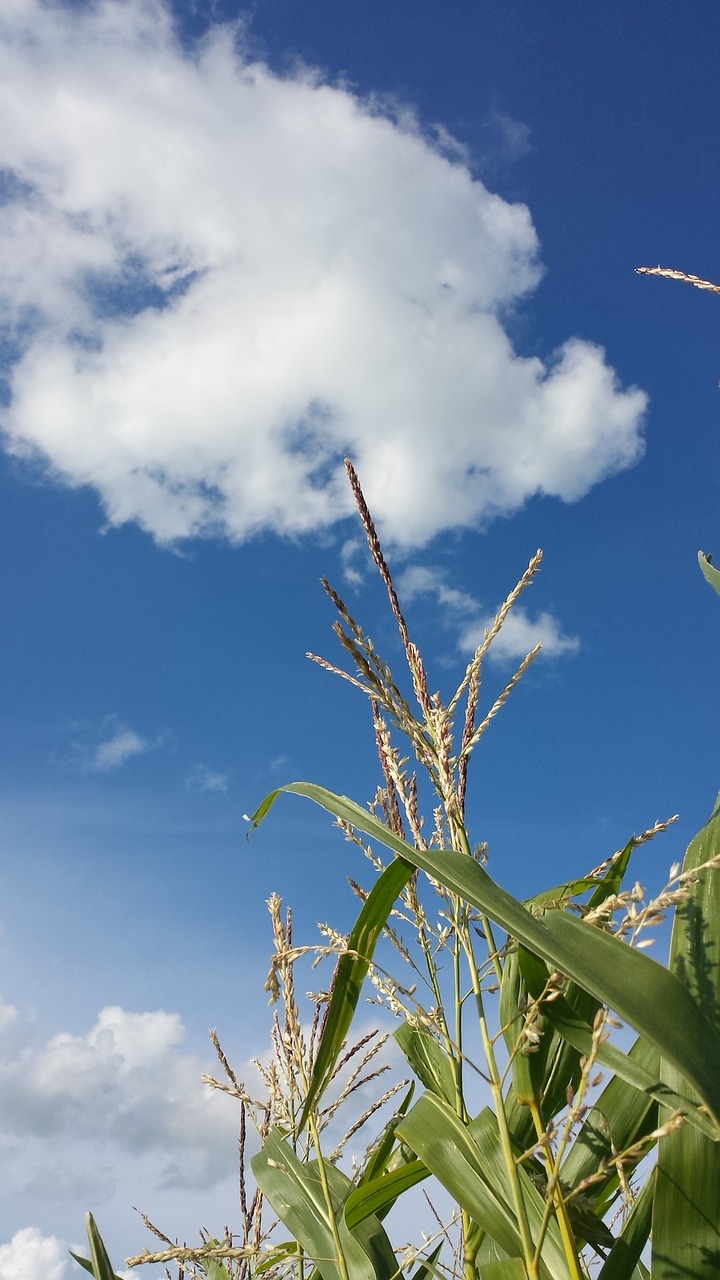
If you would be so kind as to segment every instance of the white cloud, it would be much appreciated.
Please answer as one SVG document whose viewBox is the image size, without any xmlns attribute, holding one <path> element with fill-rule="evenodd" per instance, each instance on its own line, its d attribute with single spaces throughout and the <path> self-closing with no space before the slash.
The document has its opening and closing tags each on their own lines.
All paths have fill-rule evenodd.
<svg viewBox="0 0 720 1280">
<path fill-rule="evenodd" d="M 118 728 L 112 737 L 102 742 L 96 747 L 92 761 L 92 769 L 99 771 L 105 771 L 118 767 L 134 755 L 146 753 L 150 745 L 133 730 Z"/>
<path fill-rule="evenodd" d="M 203 1085 L 200 1078 L 209 1065 L 182 1048 L 186 1032 L 179 1016 L 161 1011 L 134 1013 L 111 1005 L 101 1010 L 94 1026 L 84 1034 L 58 1033 L 38 1048 L 27 1026 L 23 1045 L 0 1038 L 0 1154 L 12 1161 L 19 1145 L 26 1156 L 33 1143 L 42 1143 L 42 1162 L 26 1179 L 26 1191 L 43 1189 L 43 1197 L 66 1197 L 74 1185 L 78 1197 L 91 1190 L 95 1201 L 114 1194 L 113 1154 L 137 1158 L 151 1154 L 155 1163 L 155 1184 L 167 1187 L 211 1186 L 234 1168 L 235 1116 L 232 1105 Z M 79 1149 L 85 1147 L 85 1158 L 71 1164 Z M 64 1169 L 63 1177 L 47 1177 L 48 1170 L 57 1172 Z M 92 1178 L 87 1177 L 87 1158 L 92 1159 Z"/>
<path fill-rule="evenodd" d="M 492 643 L 489 656 L 496 661 L 514 661 L 523 659 L 537 644 L 541 644 L 543 654 L 548 657 L 558 657 L 576 653 L 580 646 L 579 637 L 564 635 L 559 622 L 550 612 L 543 611 L 535 618 L 530 617 L 522 606 L 516 605 L 505 620 L 501 630 Z M 471 654 L 483 640 L 485 629 L 491 627 L 495 617 L 488 616 L 469 625 L 461 632 L 460 648 Z"/>
<path fill-rule="evenodd" d="M 429 565 L 409 565 L 399 577 L 398 584 L 401 600 L 409 602 L 418 597 L 430 595 L 435 598 L 441 607 L 443 624 L 458 631 L 458 648 L 465 653 L 472 654 L 484 638 L 485 632 L 493 625 L 495 613 L 489 614 L 475 598 L 466 592 L 447 585 L 443 569 Z M 488 653 L 488 659 L 500 662 L 522 660 L 539 642 L 546 657 L 557 657 L 577 653 L 580 643 L 578 637 L 563 635 L 561 623 L 548 611 L 543 611 L 533 619 L 522 605 L 515 605 L 506 618 Z"/>
<path fill-rule="evenodd" d="M 17 1231 L 8 1243 L 0 1244 L 0 1280 L 67 1280 L 70 1274 L 69 1258 L 66 1244 L 53 1235 L 45 1237 L 37 1228 L 30 1226 Z M 72 1262 L 73 1269 L 77 1269 L 77 1264 Z"/>
<path fill-rule="evenodd" d="M 600 348 L 571 338 L 548 365 L 516 355 L 502 325 L 503 313 L 538 283 L 537 242 L 529 211 L 489 193 L 438 128 L 424 135 L 407 113 L 399 118 L 306 70 L 279 77 L 235 48 L 231 28 L 216 28 L 195 51 L 182 50 L 161 0 L 105 0 L 82 6 L 16 0 L 0 15 L 0 164 L 5 172 L 0 248 L 0 317 L 22 354 L 10 373 L 11 403 L 2 415 L 7 449 L 42 462 L 57 479 L 97 490 L 111 523 L 136 520 L 162 542 L 209 532 L 238 541 L 264 529 L 291 534 L 332 524 L 351 507 L 340 459 L 350 452 L 384 535 L 401 543 L 419 546 L 443 528 L 472 526 L 517 508 L 538 492 L 571 501 L 641 456 L 642 392 L 621 390 Z"/>
<path fill-rule="evenodd" d="M 119 722 L 113 715 L 106 717 L 99 735 L 100 740 L 93 743 L 75 740 L 71 744 L 71 762 L 83 772 L 90 773 L 104 773 L 120 768 L 128 761 L 137 756 L 146 754 L 167 744 L 171 735 L 167 732 L 160 733 L 151 739 L 144 737 L 133 729 Z"/>
<path fill-rule="evenodd" d="M 210 769 L 203 764 L 199 764 L 187 780 L 187 786 L 191 789 L 195 789 L 205 792 L 220 792 L 225 793 L 228 789 L 230 774 Z"/>
<path fill-rule="evenodd" d="M 0 998 L 0 1034 L 15 1024 L 18 1018 L 18 1011 L 16 1007 L 6 1002 Z"/>
<path fill-rule="evenodd" d="M 398 580 L 399 589 L 402 600 L 409 602 L 420 596 L 431 595 L 453 615 L 477 614 L 479 607 L 478 602 L 467 593 L 447 585 L 443 571 L 434 566 L 424 565 L 409 565 L 401 574 Z"/>
</svg>

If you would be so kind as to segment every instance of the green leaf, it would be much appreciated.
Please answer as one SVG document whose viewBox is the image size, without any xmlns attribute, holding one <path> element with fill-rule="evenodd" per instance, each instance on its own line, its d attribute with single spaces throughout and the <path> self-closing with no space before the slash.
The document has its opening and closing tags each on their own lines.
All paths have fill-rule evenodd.
<svg viewBox="0 0 720 1280">
<path fill-rule="evenodd" d="M 639 1090 L 616 1074 L 610 1080 L 589 1111 L 561 1168 L 561 1179 L 572 1188 L 596 1172 L 602 1161 L 612 1159 L 613 1155 L 628 1148 L 656 1127 L 657 1103 L 647 1092 Z M 657 1079 L 659 1075 L 659 1056 L 645 1041 L 636 1040 L 628 1054 L 629 1061 Z"/>
<path fill-rule="evenodd" d="M 71 1250 L 69 1250 L 70 1255 L 82 1267 L 92 1275 L 95 1275 L 93 1268 L 92 1262 L 75 1253 Z"/>
<path fill-rule="evenodd" d="M 590 899 L 588 904 L 591 909 L 596 909 L 611 895 L 619 892 L 626 874 L 631 856 L 637 845 L 634 839 L 631 839 L 611 863 L 596 890 Z"/>
<path fill-rule="evenodd" d="M 711 556 L 701 551 L 698 554 L 698 560 L 702 573 L 710 585 L 714 588 L 716 592 L 720 593 L 720 572 L 711 563 Z"/>
<path fill-rule="evenodd" d="M 384 1128 L 379 1139 L 372 1148 L 368 1160 L 361 1173 L 358 1186 L 362 1186 L 374 1180 L 389 1170 L 391 1160 L 397 1161 L 399 1150 L 396 1146 L 396 1130 L 399 1120 L 406 1113 L 415 1091 L 415 1084 L 412 1082 L 396 1111 Z M 393 1162 L 393 1168 L 398 1166 Z"/>
<path fill-rule="evenodd" d="M 375 1217 L 364 1220 L 356 1233 L 351 1233 L 344 1220 L 342 1209 L 352 1185 L 339 1170 L 325 1161 L 323 1168 L 331 1193 L 332 1212 L 326 1201 L 319 1168 L 316 1163 L 304 1165 L 293 1152 L 280 1130 L 273 1129 L 261 1150 L 251 1161 L 256 1182 L 278 1216 L 313 1261 L 323 1280 L 344 1280 L 333 1232 L 333 1222 L 339 1239 L 347 1273 L 355 1280 L 389 1280 L 398 1272 L 395 1256 L 379 1221 Z"/>
<path fill-rule="evenodd" d="M 351 1192 L 345 1205 L 345 1220 L 349 1230 L 353 1230 L 367 1218 L 374 1214 L 378 1216 L 391 1207 L 401 1195 L 429 1177 L 429 1171 L 421 1160 L 415 1159 L 392 1171 L 363 1184 Z"/>
<path fill-rule="evenodd" d="M 414 849 L 353 801 L 310 783 L 289 783 L 265 799 L 252 822 L 257 826 L 281 791 L 304 795 L 392 850 L 405 862 L 417 866 L 464 900 L 478 908 L 529 949 L 609 1007 L 654 1045 L 694 1088 L 720 1125 L 720 1035 L 678 978 L 642 952 L 631 948 L 610 934 L 563 911 L 550 910 L 539 921 L 515 899 L 500 887 L 474 859 L 454 850 L 434 851 Z"/>
<path fill-rule="evenodd" d="M 660 1076 L 660 1055 L 657 1047 L 643 1041 L 644 1049 L 628 1055 L 609 1042 L 602 1043 L 597 1052 L 597 1060 L 600 1065 L 611 1070 L 628 1083 L 655 1100 L 675 1109 L 680 1108 L 687 1114 L 689 1122 L 715 1142 L 720 1136 L 717 1125 L 704 1112 L 697 1109 L 697 1104 L 670 1087 Z M 570 1004 L 566 998 L 559 997 L 543 1007 L 548 1021 L 583 1056 L 589 1055 L 592 1049 L 593 1034 L 591 1025 Z M 543 989 L 547 976 L 547 969 L 529 984 L 532 992 L 535 996 Z M 532 957 L 533 963 L 538 964 L 537 957 Z"/>
<path fill-rule="evenodd" d="M 531 911 L 538 908 L 558 905 L 562 905 L 572 898 L 577 898 L 591 889 L 595 889 L 604 883 L 596 878 L 590 877 L 583 877 L 543 891 L 524 901 L 523 905 Z"/>
<path fill-rule="evenodd" d="M 228 1270 L 220 1260 L 208 1258 L 203 1263 L 203 1267 L 209 1280 L 231 1280 L 230 1274 Z"/>
<path fill-rule="evenodd" d="M 442 1242 L 434 1249 L 413 1274 L 410 1280 L 429 1280 L 439 1274 L 436 1266 L 442 1247 Z"/>
<path fill-rule="evenodd" d="M 275 1243 L 262 1258 L 254 1261 L 254 1275 L 258 1276 L 278 1266 L 279 1263 L 285 1263 L 294 1257 L 297 1261 L 301 1252 L 301 1247 L 296 1240 Z"/>
<path fill-rule="evenodd" d="M 707 1280 L 720 1274 L 720 1147 L 688 1125 L 661 1140 L 659 1145 L 652 1235 L 653 1239 L 652 1280 L 668 1280 L 681 1274 L 684 1280 Z M 717 1030 L 720 1025 L 720 876 L 716 870 L 703 873 L 689 900 L 677 906 L 671 939 L 670 966 Z M 689 871 L 720 854 L 720 807 L 716 807 L 709 821 L 689 845 L 682 870 Z M 661 1066 L 662 1078 L 681 1093 L 693 1095 L 679 1075 L 674 1064 L 664 1057 Z M 660 1121 L 666 1117 L 661 1110 Z"/>
<path fill-rule="evenodd" d="M 511 1206 L 511 1193 L 500 1144 L 496 1119 L 488 1108 L 468 1126 L 464 1125 L 451 1107 L 435 1095 L 427 1093 L 422 1096 L 399 1126 L 398 1133 L 416 1152 L 457 1203 L 511 1258 L 522 1256 L 522 1242 L 516 1218 Z M 567 1280 L 569 1273 L 557 1223 L 551 1218 L 546 1234 L 540 1267 L 542 1280 Z M 521 1165 L 517 1170 L 530 1228 L 537 1234 L 544 1216 L 545 1201 Z"/>
<path fill-rule="evenodd" d="M 512 1057 L 512 1087 L 508 1094 L 506 1111 L 511 1130 L 523 1148 L 531 1142 L 534 1132 L 528 1105 L 534 1098 L 546 1125 L 565 1108 L 568 1086 L 577 1087 L 580 1073 L 580 1052 L 550 1026 L 542 1013 L 537 1019 L 537 1029 L 542 1037 L 534 1052 L 517 1052 L 518 1038 L 522 1028 L 521 1013 L 530 994 L 538 998 L 549 976 L 547 967 L 521 945 L 511 949 L 504 967 L 500 999 L 500 1017 L 508 1050 Z M 598 907 L 609 895 L 619 892 L 635 843 L 631 840 L 612 863 L 602 878 L 585 878 L 537 895 L 524 905 L 535 913 L 541 907 L 557 906 L 594 888 L 589 906 Z M 599 1001 L 574 983 L 567 983 L 567 998 L 576 1013 L 590 1025 L 600 1005 Z M 534 969 L 538 980 L 530 993 L 523 970 Z"/>
<path fill-rule="evenodd" d="M 478 1273 L 481 1280 L 527 1280 L 527 1271 L 522 1258 L 510 1258 L 504 1260 L 500 1260 L 486 1264 L 480 1268 Z"/>
<path fill-rule="evenodd" d="M 397 898 L 413 873 L 413 867 L 396 858 L 382 873 L 365 901 L 348 941 L 348 949 L 339 959 L 333 985 L 330 1003 L 307 1095 L 298 1126 L 299 1133 L 306 1123 L 308 1115 L 328 1084 L 344 1044 L 378 940 Z"/>
<path fill-rule="evenodd" d="M 521 972 L 517 947 L 513 947 L 506 956 L 500 990 L 500 1021 L 511 1062 L 513 1095 L 512 1102 L 527 1108 L 534 1102 L 540 1102 L 543 1087 L 549 1042 L 544 1033 L 544 1019 L 538 1018 L 536 1029 L 541 1038 L 530 1053 L 521 1040 L 524 1024 L 524 1009 L 527 1003 L 528 991 Z"/>
<path fill-rule="evenodd" d="M 649 1237 L 652 1215 L 655 1175 L 653 1171 L 637 1197 L 620 1233 L 610 1251 L 596 1280 L 632 1280 Z"/>
<path fill-rule="evenodd" d="M 397 1280 L 397 1260 L 388 1236 L 376 1214 L 358 1214 L 356 1223 L 352 1229 L 351 1238 L 358 1241 L 366 1255 L 370 1260 L 378 1280 Z M 336 1212 L 344 1220 L 344 1229 L 349 1232 L 346 1216 L 347 1209 L 353 1190 L 353 1184 L 346 1174 L 335 1166 L 326 1162 L 326 1174 Z M 350 1276 L 354 1279 L 354 1272 L 350 1268 Z"/>
<path fill-rule="evenodd" d="M 410 1066 L 424 1087 L 453 1105 L 456 1093 L 454 1076 L 449 1058 L 432 1035 L 424 1030 L 405 1022 L 398 1027 L 394 1033 L 394 1037 L 405 1056 Z"/>
<path fill-rule="evenodd" d="M 98 1280 L 121 1280 L 113 1270 L 105 1247 L 92 1214 L 89 1211 L 86 1215 L 86 1227 L 91 1254 L 91 1260 L 84 1259 L 70 1250 L 71 1255 L 81 1266 Z"/>
</svg>

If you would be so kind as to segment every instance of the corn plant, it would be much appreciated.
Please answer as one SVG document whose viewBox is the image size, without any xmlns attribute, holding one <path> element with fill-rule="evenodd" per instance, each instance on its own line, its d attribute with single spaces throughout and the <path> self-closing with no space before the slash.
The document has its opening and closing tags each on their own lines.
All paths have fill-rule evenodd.
<svg viewBox="0 0 720 1280">
<path fill-rule="evenodd" d="M 349 671 L 316 659 L 360 689 L 370 701 L 384 781 L 371 809 L 312 783 L 294 783 L 270 793 L 253 818 L 257 827 L 282 791 L 306 796 L 327 810 L 372 857 L 379 871 L 340 958 L 324 1030 L 298 1123 L 311 1128 L 368 978 L 401 1021 L 395 1036 L 424 1091 L 407 1113 L 396 1118 L 381 1160 L 351 1182 L 322 1185 L 322 1157 L 318 1150 L 311 1173 L 291 1160 L 290 1134 L 277 1127 L 253 1162 L 254 1173 L 267 1198 L 327 1280 L 387 1280 L 400 1273 L 381 1220 L 400 1195 L 431 1176 L 443 1185 L 458 1208 L 459 1244 L 447 1261 L 432 1255 L 431 1269 L 484 1280 L 579 1280 L 597 1266 L 602 1280 L 648 1276 L 643 1254 L 650 1240 L 652 1277 L 707 1277 L 720 1273 L 720 1033 L 717 948 L 720 929 L 714 871 L 720 864 L 720 814 L 717 809 L 661 892 L 647 902 L 639 884 L 626 888 L 634 849 L 668 824 L 659 822 L 585 876 L 520 902 L 490 878 L 465 822 L 468 764 L 475 747 L 537 653 L 532 652 L 483 716 L 478 715 L 484 659 L 505 618 L 540 566 L 537 554 L 482 641 L 449 703 L 430 691 L 425 665 L 409 632 L 358 478 L 348 462 L 348 471 L 373 558 L 386 587 L 407 663 L 414 707 L 338 594 L 325 584 L 338 613 L 335 630 L 353 665 Z M 383 935 L 390 938 L 432 998 L 424 1005 L 414 987 L 378 966 L 377 947 Z M 419 812 L 419 784 L 391 733 L 401 733 L 436 797 L 429 834 Z M 649 958 L 649 932 L 672 908 L 676 912 L 668 967 Z M 629 1049 L 609 1037 L 620 1018 L 636 1035 Z M 412 931 L 418 958 L 412 958 L 398 921 Z M 475 1110 L 476 1080 L 483 1081 L 488 1103 Z M 359 1235 L 370 1222 L 376 1249 Z"/>
<path fill-rule="evenodd" d="M 473 752 L 538 652 L 534 650 L 483 713 L 484 661 L 510 610 L 533 581 L 542 559 L 537 552 L 480 644 L 449 702 L 431 692 L 425 664 L 410 634 L 357 475 L 346 465 L 374 561 L 387 589 L 407 668 L 408 695 L 336 592 L 324 584 L 338 614 L 335 631 L 351 662 L 349 671 L 310 655 L 368 697 L 383 780 L 370 807 L 307 782 L 290 783 L 267 796 L 251 820 L 255 830 L 283 792 L 303 796 L 321 806 L 370 861 L 373 879 L 369 889 L 352 882 L 362 905 L 347 939 L 328 931 L 320 948 L 297 947 L 276 899 L 270 905 L 276 944 L 268 989 L 283 1011 L 274 1024 L 274 1063 L 264 1069 L 269 1103 L 254 1102 L 215 1044 L 228 1082 L 208 1081 L 238 1098 L 243 1119 L 254 1118 L 262 1146 L 251 1162 L 256 1190 L 241 1189 L 243 1221 L 240 1239 L 204 1240 L 198 1250 L 172 1248 L 130 1259 L 128 1264 L 175 1259 L 189 1273 L 210 1279 L 295 1276 L 303 1280 L 429 1280 L 430 1276 L 483 1280 L 704 1280 L 720 1274 L 720 884 L 720 806 L 657 894 L 649 897 L 634 878 L 634 851 L 674 821 L 656 823 L 584 875 L 520 901 L 489 876 L 483 846 L 473 844 L 466 817 L 469 763 Z M 363 992 L 396 1019 L 395 1040 L 413 1074 L 419 1096 L 403 1082 L 379 1095 L 362 1119 L 380 1121 L 380 1130 L 361 1162 L 343 1168 L 341 1142 L 329 1141 L 330 1123 L 347 1095 L 337 1077 L 359 1053 L 356 1082 L 373 1078 L 366 1039 L 348 1049 L 348 1038 Z M 319 997 L 307 1031 L 298 1012 L 294 966 L 302 956 L 339 954 L 330 990 Z M 410 1247 L 393 1248 L 386 1221 L 391 1208 L 410 1197 L 424 1228 Z M 658 963 L 646 951 L 654 929 L 673 913 L 669 964 Z M 720 573 L 701 555 L 702 572 L 720 592 Z M 263 1202 L 275 1213 L 278 1226 L 260 1220 Z M 428 1188 L 441 1185 L 449 1215 Z"/>
</svg>

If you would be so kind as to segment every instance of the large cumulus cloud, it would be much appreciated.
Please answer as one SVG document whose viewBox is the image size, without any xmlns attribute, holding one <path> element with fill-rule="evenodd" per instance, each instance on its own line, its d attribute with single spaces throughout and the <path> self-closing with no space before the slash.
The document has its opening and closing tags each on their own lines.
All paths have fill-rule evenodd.
<svg viewBox="0 0 720 1280">
<path fill-rule="evenodd" d="M 8 404 L 1 414 L 7 449 L 34 458 L 65 484 L 93 486 L 111 522 L 137 521 L 161 542 L 209 532 L 240 541 L 263 529 L 289 535 L 330 525 L 349 511 L 340 459 L 351 452 L 386 537 L 416 547 L 445 528 L 475 526 L 542 493 L 570 501 L 639 457 L 644 395 L 620 387 L 600 348 L 571 337 L 548 365 L 516 354 L 502 322 L 510 307 L 539 282 L 538 246 L 529 211 L 490 193 L 444 136 L 304 69 L 281 77 L 244 53 L 240 32 L 219 27 L 190 52 L 176 39 L 170 13 L 159 0 L 107 0 L 80 8 L 13 0 L 0 17 L 0 83 L 2 192 L 0 295 L 9 370 Z"/>
</svg>

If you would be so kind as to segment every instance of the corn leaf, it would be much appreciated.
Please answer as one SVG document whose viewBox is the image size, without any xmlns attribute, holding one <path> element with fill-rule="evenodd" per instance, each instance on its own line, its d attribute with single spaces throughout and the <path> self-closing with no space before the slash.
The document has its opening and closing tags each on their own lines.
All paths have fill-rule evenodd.
<svg viewBox="0 0 720 1280">
<path fill-rule="evenodd" d="M 121 1280 L 113 1269 L 103 1241 L 92 1214 L 89 1211 L 86 1215 L 86 1228 L 91 1255 L 91 1260 L 85 1259 L 70 1251 L 72 1257 L 97 1280 Z"/>
<path fill-rule="evenodd" d="M 672 1089 L 660 1076 L 660 1054 L 657 1046 L 644 1042 L 644 1049 L 629 1055 L 610 1043 L 605 1041 L 597 1050 L 597 1060 L 600 1065 L 611 1070 L 635 1088 L 671 1108 L 683 1110 L 691 1124 L 713 1141 L 717 1141 L 720 1135 L 717 1124 L 702 1110 L 698 1110 L 697 1102 Z M 587 1020 L 562 996 L 543 1007 L 548 1021 L 582 1055 L 587 1056 L 592 1051 L 592 1028 Z M 547 978 L 547 970 L 538 967 L 538 959 L 527 952 L 523 952 L 538 973 L 536 978 L 530 979 L 530 966 L 525 967 L 529 987 L 533 995 L 541 993 Z"/>
<path fill-rule="evenodd" d="M 379 1138 L 373 1146 L 366 1164 L 363 1168 L 357 1185 L 361 1186 L 372 1181 L 397 1166 L 399 1150 L 396 1144 L 396 1128 L 401 1117 L 406 1113 L 415 1092 L 415 1084 L 411 1083 L 397 1110 L 386 1125 Z"/>
<path fill-rule="evenodd" d="M 681 1274 L 684 1280 L 709 1280 L 720 1275 L 720 1146 L 708 1141 L 705 1136 L 688 1125 L 661 1140 L 659 1147 L 653 1220 L 652 1280 L 668 1280 Z M 716 1027 L 720 1026 L 720 879 L 717 872 L 704 872 L 690 899 L 677 906 L 671 942 L 670 966 Z M 683 869 L 688 872 L 720 853 L 720 805 L 688 848 Z M 662 1058 L 661 1077 L 681 1093 L 691 1093 L 668 1057 Z"/>
<path fill-rule="evenodd" d="M 395 902 L 413 872 L 413 867 L 397 858 L 380 875 L 364 904 L 349 938 L 347 950 L 339 959 L 333 985 L 332 995 L 307 1095 L 299 1123 L 298 1132 L 304 1127 L 309 1113 L 326 1088 L 343 1047 L 379 937 Z"/>
<path fill-rule="evenodd" d="M 496 1118 L 487 1108 L 467 1127 L 449 1105 L 435 1095 L 426 1092 L 401 1123 L 398 1132 L 455 1200 L 510 1258 L 523 1257 L 522 1242 L 511 1199 L 509 1184 L 499 1140 Z M 543 1280 L 566 1280 L 569 1273 L 557 1225 L 551 1218 L 545 1240 L 540 1270 Z M 518 1174 L 530 1226 L 537 1234 L 544 1215 L 545 1201 L 523 1168 L 518 1167 Z"/>
<path fill-rule="evenodd" d="M 720 571 L 711 564 L 711 556 L 701 551 L 698 554 L 698 560 L 702 573 L 710 585 L 720 594 Z"/>
<path fill-rule="evenodd" d="M 522 1258 L 511 1258 L 488 1263 L 481 1267 L 478 1272 L 480 1280 L 527 1280 L 527 1271 Z"/>
<path fill-rule="evenodd" d="M 429 1171 L 420 1159 L 408 1162 L 400 1167 L 361 1185 L 351 1192 L 345 1205 L 345 1221 L 348 1228 L 352 1231 L 367 1218 L 373 1215 L 379 1216 L 387 1212 L 401 1195 L 429 1176 Z"/>
<path fill-rule="evenodd" d="M 397 1263 L 389 1242 L 378 1220 L 370 1218 L 362 1223 L 357 1234 L 351 1233 L 344 1220 L 342 1208 L 352 1186 L 341 1172 L 326 1162 L 322 1167 L 331 1191 L 332 1212 L 326 1200 L 317 1163 L 301 1164 L 279 1129 L 274 1129 L 251 1163 L 256 1182 L 278 1216 L 314 1263 L 323 1280 L 344 1280 L 333 1232 L 333 1221 L 348 1272 L 356 1280 L 388 1280 L 397 1273 Z"/>
<path fill-rule="evenodd" d="M 442 1242 L 429 1255 L 412 1275 L 411 1280 L 429 1280 L 439 1274 L 436 1264 L 442 1249 Z"/>
<path fill-rule="evenodd" d="M 370 1213 L 358 1213 L 356 1222 L 352 1229 L 351 1237 L 358 1242 L 373 1265 L 374 1272 L 378 1280 L 397 1280 L 397 1260 L 388 1236 L 377 1216 Z M 336 1214 L 342 1218 L 344 1230 L 350 1231 L 347 1221 L 347 1209 L 353 1190 L 353 1184 L 346 1174 L 332 1164 L 325 1162 L 325 1170 Z M 351 1267 L 348 1273 L 354 1278 L 354 1273 Z M 316 1161 L 310 1167 L 316 1167 Z"/>
<path fill-rule="evenodd" d="M 405 1022 L 394 1033 L 394 1037 L 405 1056 L 408 1063 L 424 1087 L 453 1105 L 455 1100 L 456 1088 L 450 1059 L 432 1035 L 422 1029 Z"/>
<path fill-rule="evenodd" d="M 207 1280 L 231 1280 L 230 1274 L 226 1266 L 220 1260 L 209 1258 L 205 1260 L 203 1265 L 207 1276 Z"/>
<path fill-rule="evenodd" d="M 657 1103 L 649 1094 L 629 1084 L 618 1075 L 614 1075 L 590 1109 L 561 1168 L 561 1179 L 572 1188 L 594 1173 L 602 1161 L 611 1159 L 614 1153 L 625 1150 L 654 1128 L 657 1120 Z M 659 1056 L 645 1041 L 636 1040 L 628 1054 L 629 1060 L 649 1073 L 650 1077 L 659 1078 Z"/>
</svg>

